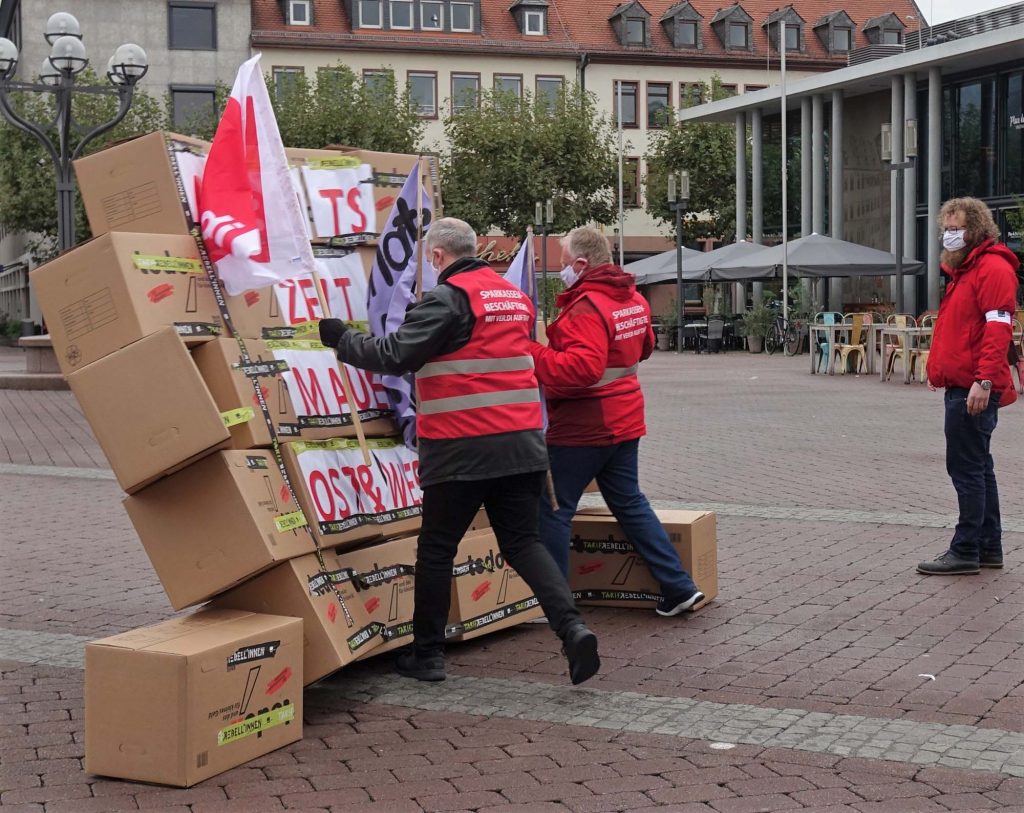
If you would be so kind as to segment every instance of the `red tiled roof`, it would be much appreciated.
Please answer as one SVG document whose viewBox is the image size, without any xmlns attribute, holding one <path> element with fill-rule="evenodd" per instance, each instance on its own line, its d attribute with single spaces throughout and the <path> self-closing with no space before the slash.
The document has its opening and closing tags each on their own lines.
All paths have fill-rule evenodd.
<svg viewBox="0 0 1024 813">
<path fill-rule="evenodd" d="M 702 15 L 703 50 L 674 49 L 659 21 L 668 9 L 678 4 L 679 0 L 642 0 L 643 7 L 650 13 L 650 48 L 626 47 L 619 44 L 609 18 L 622 4 L 613 0 L 549 0 L 549 37 L 526 36 L 520 33 L 510 9 L 511 0 L 482 0 L 482 31 L 481 35 L 400 31 L 352 30 L 342 0 L 313 0 L 314 26 L 286 26 L 279 0 L 252 0 L 253 45 L 290 45 L 294 47 L 327 47 L 450 50 L 467 50 L 468 45 L 525 53 L 586 52 L 605 61 L 617 58 L 630 61 L 663 61 L 668 58 L 695 63 L 706 61 L 763 61 L 769 53 L 774 62 L 779 54 L 769 44 L 762 25 L 772 12 L 788 4 L 775 0 L 745 0 L 739 4 L 753 19 L 753 51 L 725 51 L 709 23 L 718 11 L 734 5 L 726 0 L 690 0 L 694 9 Z M 867 20 L 894 11 L 911 31 L 921 14 L 912 0 L 796 0 L 791 4 L 806 22 L 804 33 L 805 53 L 787 55 L 791 63 L 817 62 L 823 67 L 846 63 L 845 54 L 829 55 L 812 26 L 829 13 L 845 10 L 855 23 L 855 48 L 868 45 L 861 30 Z"/>
</svg>

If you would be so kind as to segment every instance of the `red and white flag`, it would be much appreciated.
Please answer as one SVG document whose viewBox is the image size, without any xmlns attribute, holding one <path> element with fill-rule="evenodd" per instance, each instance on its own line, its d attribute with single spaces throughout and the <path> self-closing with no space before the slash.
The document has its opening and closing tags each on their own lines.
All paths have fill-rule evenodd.
<svg viewBox="0 0 1024 813">
<path fill-rule="evenodd" d="M 199 204 L 202 236 L 225 289 L 232 295 L 314 272 L 314 260 L 306 232 L 305 218 L 294 190 L 285 153 L 257 54 L 241 66 L 214 138 L 203 175 Z"/>
</svg>

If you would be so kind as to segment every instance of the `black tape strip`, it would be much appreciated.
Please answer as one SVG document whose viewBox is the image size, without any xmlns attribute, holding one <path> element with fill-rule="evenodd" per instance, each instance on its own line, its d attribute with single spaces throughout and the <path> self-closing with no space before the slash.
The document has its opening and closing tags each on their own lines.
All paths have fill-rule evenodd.
<svg viewBox="0 0 1024 813">
<path fill-rule="evenodd" d="M 657 602 L 662 599 L 662 595 L 643 591 L 607 590 L 582 590 L 573 592 L 574 600 L 632 601 L 646 601 Z"/>
<path fill-rule="evenodd" d="M 540 605 L 536 596 L 532 596 L 522 601 L 500 607 L 474 618 L 466 620 L 456 625 L 451 625 L 452 628 L 459 627 L 459 632 L 454 634 L 462 634 L 486 627 L 527 611 Z M 446 628 L 446 637 L 448 632 Z"/>
</svg>

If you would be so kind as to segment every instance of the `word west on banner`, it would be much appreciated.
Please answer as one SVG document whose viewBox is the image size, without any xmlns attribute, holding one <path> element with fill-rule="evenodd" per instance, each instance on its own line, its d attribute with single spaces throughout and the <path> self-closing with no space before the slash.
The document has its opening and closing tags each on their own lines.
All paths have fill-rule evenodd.
<svg viewBox="0 0 1024 813">
<path fill-rule="evenodd" d="M 241 65 L 217 130 L 203 171 L 198 203 L 203 238 L 225 289 L 232 295 L 299 276 L 314 273 L 314 260 L 306 234 L 306 219 L 296 195 L 280 135 L 259 63 L 260 54 Z"/>
<path fill-rule="evenodd" d="M 422 293 L 431 289 L 437 284 L 424 252 L 417 250 L 418 230 L 426 233 L 432 218 L 432 201 L 421 183 L 420 166 L 418 162 L 407 178 L 381 233 L 370 277 L 367 304 L 370 335 L 381 337 L 395 331 L 403 321 L 407 308 L 418 299 L 417 283 L 422 284 Z M 412 375 L 400 376 L 381 376 L 397 421 L 408 447 L 415 447 L 415 404 L 413 396 L 414 380 Z M 422 226 L 417 222 L 421 212 Z M 420 197 L 417 207 L 417 193 Z"/>
</svg>

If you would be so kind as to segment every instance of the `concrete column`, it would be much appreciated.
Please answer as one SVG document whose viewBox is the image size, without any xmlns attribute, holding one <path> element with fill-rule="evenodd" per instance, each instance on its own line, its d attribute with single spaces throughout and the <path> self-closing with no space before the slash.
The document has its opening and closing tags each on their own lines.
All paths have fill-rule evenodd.
<svg viewBox="0 0 1024 813">
<path fill-rule="evenodd" d="M 903 214 L 904 256 L 917 260 L 918 252 L 916 207 L 917 205 L 917 174 L 916 167 L 904 171 L 905 190 Z M 904 121 L 917 120 L 917 82 L 915 73 L 904 74 Z M 914 275 L 905 275 L 904 280 L 904 297 L 906 306 L 910 312 L 917 313 L 917 299 L 918 277 Z M 906 160 L 906 144 L 904 143 L 904 160 Z"/>
<path fill-rule="evenodd" d="M 815 94 L 812 100 L 812 232 L 824 235 L 825 175 L 824 134 L 824 117 L 823 98 L 822 94 Z"/>
<path fill-rule="evenodd" d="M 752 209 L 752 230 L 751 235 L 753 243 L 763 243 L 764 211 L 763 207 L 764 171 L 763 146 L 763 114 L 759 108 L 752 111 L 751 116 L 752 157 L 751 165 L 752 189 L 751 205 Z M 763 283 L 755 281 L 752 285 L 752 296 L 755 303 L 763 302 Z"/>
<path fill-rule="evenodd" d="M 812 186 L 812 105 L 811 97 L 807 96 L 801 99 L 801 201 L 800 205 L 801 219 L 801 236 L 808 236 L 812 230 L 812 206 L 811 202 Z M 812 296 L 815 302 L 821 303 L 822 298 L 816 290 L 816 282 L 810 279 L 802 278 L 801 283 L 805 299 Z"/>
<path fill-rule="evenodd" d="M 843 90 L 837 89 L 832 92 L 830 143 L 831 151 L 829 214 L 830 220 L 830 233 L 833 238 L 844 240 L 844 169 L 843 146 Z M 841 278 L 829 279 L 830 294 L 829 298 L 835 310 L 842 310 L 844 282 Z"/>
<path fill-rule="evenodd" d="M 893 161 L 901 161 L 904 155 L 903 144 L 903 76 L 896 75 L 891 78 L 891 142 Z M 890 172 L 890 251 L 896 253 L 897 231 L 897 225 L 902 217 L 896 198 L 896 186 L 894 173 Z M 894 304 L 898 302 L 895 274 L 890 281 L 891 298 Z M 904 302 L 905 308 L 909 308 L 909 302 Z"/>
<path fill-rule="evenodd" d="M 736 241 L 745 239 L 748 231 L 746 218 L 747 208 L 747 181 L 746 158 L 746 125 L 745 114 L 741 112 L 736 114 L 735 123 L 735 168 L 736 190 L 735 194 L 736 208 Z"/>
<path fill-rule="evenodd" d="M 942 96 L 941 69 L 937 67 L 929 68 L 928 88 L 927 161 L 927 202 L 928 212 L 926 225 L 927 261 L 926 277 L 927 283 L 927 303 L 929 309 L 939 308 L 939 267 L 940 249 L 936 234 L 938 214 L 941 204 L 942 117 Z"/>
</svg>

